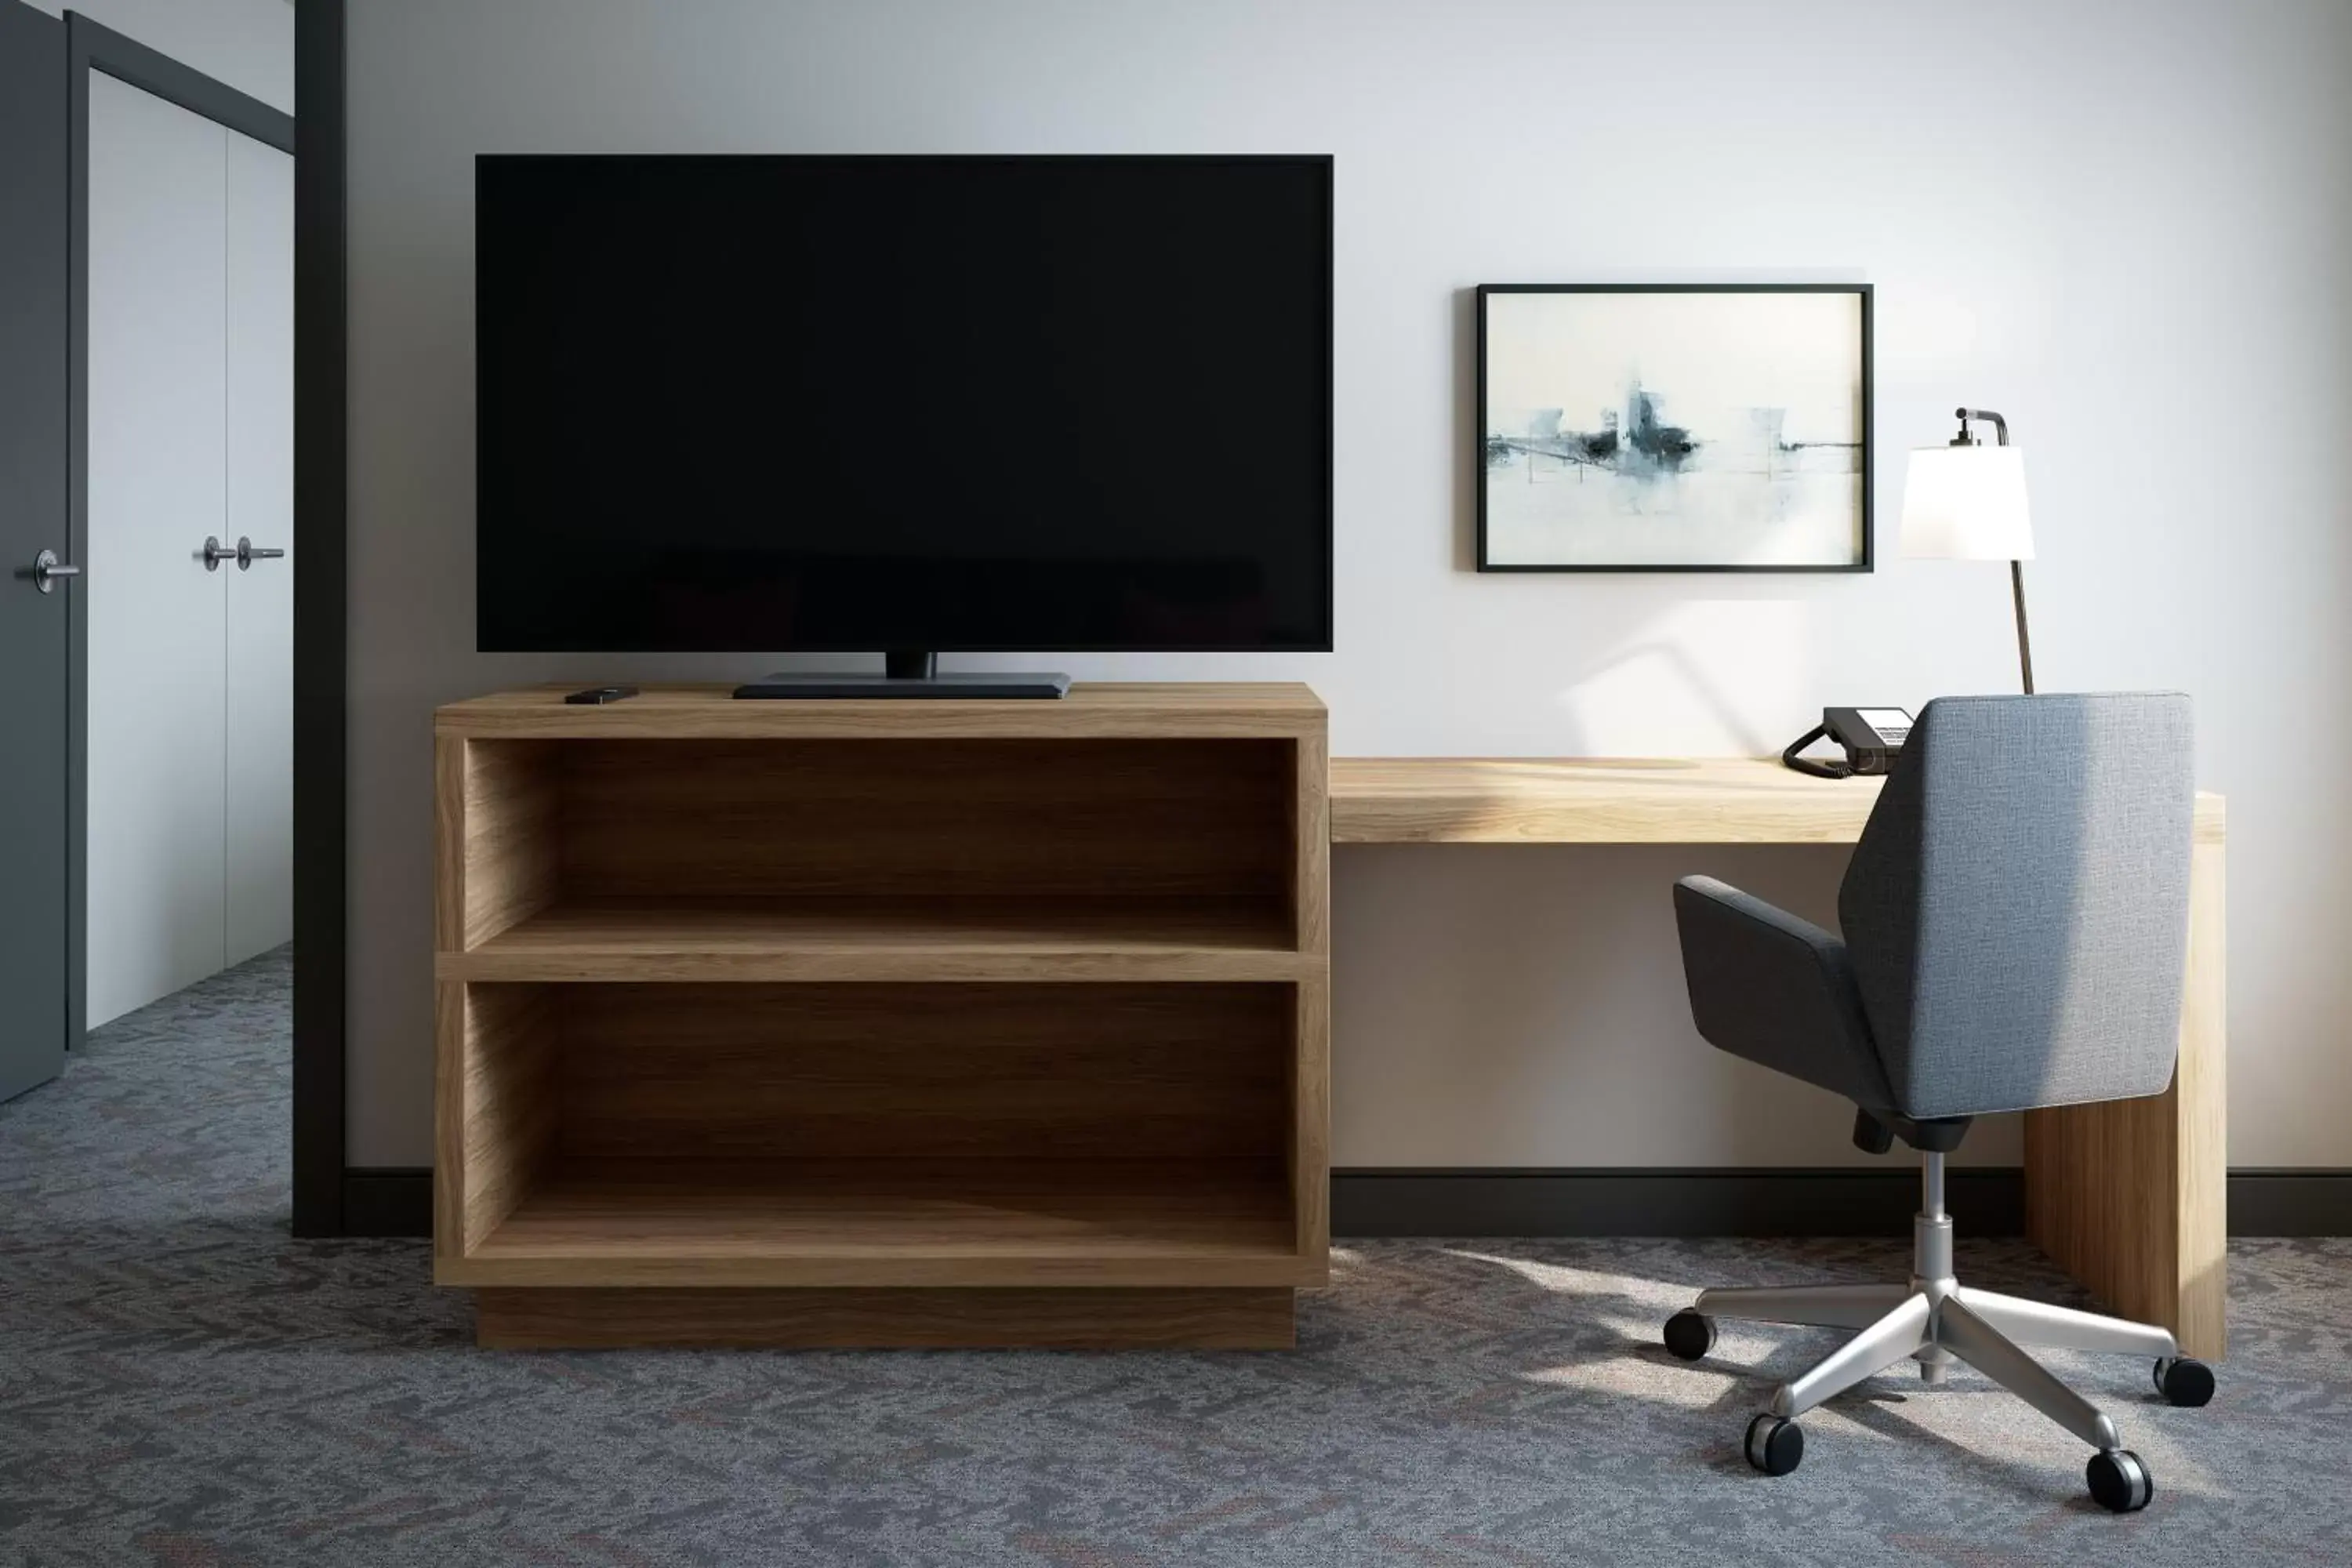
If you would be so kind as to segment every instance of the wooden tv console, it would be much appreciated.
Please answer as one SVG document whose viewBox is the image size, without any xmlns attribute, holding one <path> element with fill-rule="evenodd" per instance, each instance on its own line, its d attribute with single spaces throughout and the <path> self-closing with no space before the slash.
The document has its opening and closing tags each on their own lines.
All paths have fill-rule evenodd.
<svg viewBox="0 0 2352 1568">
<path fill-rule="evenodd" d="M 566 706 L 558 686 L 450 704 L 436 713 L 436 1281 L 478 1291 L 479 1342 L 514 1347 L 678 1344 L 1283 1347 L 1292 1342 L 1293 1291 L 1328 1279 L 1328 836 L 1325 709 L 1303 685 L 1080 685 L 1061 701 L 731 701 L 725 687 L 661 686 L 611 706 Z"/>
</svg>

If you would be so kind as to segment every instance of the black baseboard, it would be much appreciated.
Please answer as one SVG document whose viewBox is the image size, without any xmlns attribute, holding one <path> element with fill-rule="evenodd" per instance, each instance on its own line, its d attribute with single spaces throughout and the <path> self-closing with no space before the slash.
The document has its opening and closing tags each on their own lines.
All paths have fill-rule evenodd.
<svg viewBox="0 0 2352 1568">
<path fill-rule="evenodd" d="M 1332 1179 L 1332 1229 L 1335 1238 L 1423 1236 L 1844 1236 L 1906 1234 L 1918 1200 L 1918 1173 L 1908 1164 L 1894 1168 L 1576 1168 L 1335 1169 Z M 2248 1170 L 2231 1171 L 2227 1186 L 2228 1232 L 2231 1237 L 2352 1237 L 2352 1170 Z M 1954 1167 L 1947 1174 L 1947 1205 L 1967 1235 L 2012 1236 L 2023 1233 L 2022 1174 L 2017 1168 Z"/>
<path fill-rule="evenodd" d="M 1918 1204 L 1916 1169 L 1695 1168 L 1358 1168 L 1336 1170 L 1332 1177 L 1332 1230 L 1336 1239 L 1410 1237 L 1729 1236 L 1739 1237 L 1906 1235 Z M 2352 1170 L 2246 1170 L 2231 1173 L 2228 1193 L 2230 1235 L 2244 1237 L 2352 1236 Z M 354 1237 L 425 1237 L 432 1231 L 432 1173 L 422 1168 L 351 1168 L 343 1173 L 343 1234 Z M 2000 1236 L 2022 1233 L 2022 1179 L 2017 1168 L 1960 1167 L 1948 1173 L 1948 1206 L 1967 1235 Z"/>
<path fill-rule="evenodd" d="M 2308 1169 L 2242 1169 L 2231 1172 L 2228 1189 L 2228 1231 L 2234 1237 L 2352 1237 L 2352 1171 Z"/>
<path fill-rule="evenodd" d="M 341 1186 L 342 1236 L 357 1237 L 430 1237 L 433 1229 L 432 1173 L 429 1168 L 402 1167 L 363 1167 L 344 1169 Z"/>
<path fill-rule="evenodd" d="M 1608 1236 L 1906 1236 L 1919 1206 L 1919 1173 L 1914 1166 L 1896 1169 L 1583 1168 L 1346 1169 L 1332 1173 L 1332 1231 L 1335 1238 L 1428 1236 L 1539 1237 Z M 2023 1233 L 2022 1173 L 2015 1168 L 1954 1168 L 1947 1177 L 1947 1205 L 1967 1235 L 2016 1235 Z"/>
</svg>

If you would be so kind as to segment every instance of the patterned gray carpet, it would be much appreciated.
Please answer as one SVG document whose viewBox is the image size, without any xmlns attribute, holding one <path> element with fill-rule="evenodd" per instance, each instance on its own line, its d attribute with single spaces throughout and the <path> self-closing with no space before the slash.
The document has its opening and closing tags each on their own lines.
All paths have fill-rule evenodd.
<svg viewBox="0 0 2352 1568">
<path fill-rule="evenodd" d="M 1726 1330 L 1715 1362 L 1686 1367 L 1657 1348 L 1657 1325 L 1700 1284 L 1901 1275 L 1898 1244 L 1640 1241 L 1381 1243 L 1345 1249 L 1331 1289 L 1308 1300 L 1295 1354 L 487 1354 L 472 1349 L 466 1301 L 430 1287 L 421 1242 L 296 1243 L 287 1237 L 287 961 L 260 959 L 102 1030 L 58 1083 L 0 1110 L 0 1562 L 216 1567 L 236 1563 L 878 1563 L 1133 1568 L 1181 1564 L 1879 1563 L 2344 1563 L 2352 1561 L 2352 1243 L 2242 1242 L 2231 1248 L 2234 1347 L 2210 1408 L 2176 1411 L 2158 1403 L 2138 1361 L 2053 1358 L 2116 1416 L 2159 1483 L 2147 1513 L 2116 1519 L 2087 1501 L 2074 1443 L 1969 1372 L 1939 1391 L 1884 1378 L 1811 1415 L 1805 1467 L 1777 1481 L 1749 1472 L 1736 1444 L 1763 1390 L 1831 1342 L 1806 1331 Z M 1998 1289 L 2064 1294 L 2065 1285 L 2026 1247 L 1964 1242 L 1962 1273 Z"/>
</svg>

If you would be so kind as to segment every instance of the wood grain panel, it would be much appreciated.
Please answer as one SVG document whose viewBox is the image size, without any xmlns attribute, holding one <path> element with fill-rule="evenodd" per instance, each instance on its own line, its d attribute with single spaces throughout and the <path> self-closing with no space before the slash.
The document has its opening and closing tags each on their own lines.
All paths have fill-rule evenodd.
<svg viewBox="0 0 2352 1568">
<path fill-rule="evenodd" d="M 563 987 L 562 1148 L 567 1155 L 850 1158 L 1277 1159 L 1285 1146 L 1291 1026 L 1289 988 L 1276 985 L 817 985 Z"/>
<path fill-rule="evenodd" d="M 811 1349 L 1149 1349 L 1281 1350 L 1294 1346 L 1294 1294 L 1287 1289 L 489 1289 L 478 1293 L 478 1343 L 487 1348 L 537 1350 L 656 1346 Z"/>
<path fill-rule="evenodd" d="M 540 987 L 473 986 L 464 988 L 457 1101 L 444 1110 L 454 1115 L 462 1175 L 462 1234 L 468 1252 L 478 1246 L 513 1212 L 541 1175 L 554 1146 L 560 1104 L 553 1070 L 556 1047 L 553 998 Z"/>
<path fill-rule="evenodd" d="M 457 821 L 462 832 L 464 946 L 476 946 L 551 903 L 558 889 L 560 842 L 555 827 L 557 795 L 552 751 L 541 745 L 491 741 L 462 742 L 464 800 Z"/>
<path fill-rule="evenodd" d="M 491 1234 L 436 1270 L 440 1283 L 488 1285 L 706 1286 L 1291 1286 L 1321 1280 L 1324 1260 L 1297 1256 L 1288 1193 L 1280 1162 L 1010 1160 L 757 1161 L 614 1159 L 561 1161 L 547 1168 Z"/>
<path fill-rule="evenodd" d="M 563 852 L 567 890 L 572 897 L 825 895 L 955 897 L 1280 895 L 1287 875 L 1285 747 L 1265 742 L 900 741 L 887 744 L 829 742 L 698 742 L 659 746 L 590 742 L 564 744 Z"/>
<path fill-rule="evenodd" d="M 1006 900 L 980 899 L 633 900 L 561 903 L 537 913 L 467 952 L 439 954 L 436 972 L 443 978 L 484 981 L 776 982 L 1144 981 L 1278 981 L 1321 971 L 1327 960 L 1293 951 L 1288 921 L 1279 896 L 1242 900 L 1066 899 Z"/>
<path fill-rule="evenodd" d="M 1290 737 L 1323 717 L 1323 704 L 1307 686 L 1295 683 L 1076 683 L 1064 699 L 1045 700 L 733 700 L 726 685 L 679 683 L 648 685 L 639 697 L 606 706 L 571 706 L 562 700 L 572 685 L 555 684 L 493 694 L 444 706 L 436 714 L 436 733 L 503 738 L 768 739 L 824 737 L 860 740 L 960 737 L 1168 738 L 1172 737 Z"/>
<path fill-rule="evenodd" d="M 455 951 L 466 944 L 466 741 L 437 736 L 435 744 L 435 889 L 434 922 L 436 951 Z"/>
<path fill-rule="evenodd" d="M 1292 1120 L 1289 1156 L 1289 1179 L 1297 1247 L 1302 1257 L 1328 1265 L 1330 1181 L 1329 1129 L 1329 984 L 1325 979 L 1299 983 L 1292 994 L 1294 1061 L 1289 1098 Z"/>
<path fill-rule="evenodd" d="M 2218 840 L 2201 841 L 2193 852 L 2190 931 L 2182 1027 L 2182 1051 L 2176 1071 L 2176 1151 L 2173 1167 L 2179 1241 L 2174 1270 L 2179 1307 L 2169 1321 L 2189 1353 L 2219 1360 L 2225 1352 L 2227 1339 L 2227 995 L 2226 847 Z"/>
<path fill-rule="evenodd" d="M 467 1027 L 467 986 L 444 981 L 435 986 L 435 1099 L 434 1251 L 436 1263 L 461 1257 L 468 1237 L 467 1223 L 467 1172 L 464 1094 Z"/>
<path fill-rule="evenodd" d="M 1330 817 L 1328 790 L 1328 744 L 1320 723 L 1309 733 L 1301 735 L 1291 751 L 1292 805 L 1291 842 L 1293 858 L 1291 897 L 1297 943 L 1300 952 L 1327 956 L 1329 950 L 1329 890 Z"/>
<path fill-rule="evenodd" d="M 2226 850 L 2220 843 L 2201 843 L 2193 851 L 2189 942 L 2179 1060 L 2172 1084 L 2159 1096 L 2030 1112 L 2025 1130 L 2027 1219 L 2031 1237 L 2116 1313 L 2170 1327 L 2186 1353 L 2217 1361 L 2226 1350 Z"/>
<path fill-rule="evenodd" d="M 1341 758 L 1330 764 L 1332 838 L 1339 843 L 1850 843 L 1857 840 L 1883 782 L 1874 778 L 1823 780 L 1795 773 L 1773 759 Z M 2200 794 L 2194 809 L 2197 842 L 2220 843 L 2225 831 L 2224 802 L 2217 795 Z"/>
</svg>

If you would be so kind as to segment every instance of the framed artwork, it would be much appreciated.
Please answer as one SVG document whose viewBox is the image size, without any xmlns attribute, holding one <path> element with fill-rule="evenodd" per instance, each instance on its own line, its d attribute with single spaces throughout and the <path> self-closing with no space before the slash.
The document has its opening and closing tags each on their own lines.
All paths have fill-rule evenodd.
<svg viewBox="0 0 2352 1568">
<path fill-rule="evenodd" d="M 1484 285 L 1477 289 L 1478 570 L 1500 572 L 1843 572 L 1872 569 L 1872 291 L 1867 284 L 1757 285 Z"/>
</svg>

